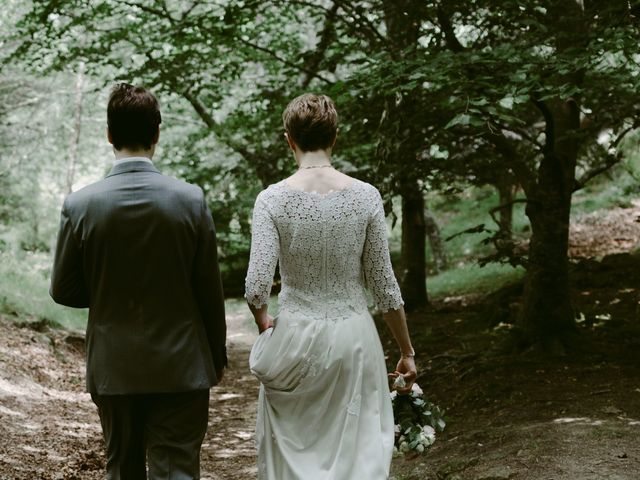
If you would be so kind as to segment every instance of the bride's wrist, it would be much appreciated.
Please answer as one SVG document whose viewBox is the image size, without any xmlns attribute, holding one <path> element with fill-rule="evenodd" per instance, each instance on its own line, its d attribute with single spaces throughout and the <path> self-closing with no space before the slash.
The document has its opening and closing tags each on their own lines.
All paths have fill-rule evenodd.
<svg viewBox="0 0 640 480">
<path fill-rule="evenodd" d="M 401 351 L 401 357 L 404 358 L 414 358 L 415 356 L 415 352 L 412 346 L 410 349 L 405 351 Z"/>
</svg>

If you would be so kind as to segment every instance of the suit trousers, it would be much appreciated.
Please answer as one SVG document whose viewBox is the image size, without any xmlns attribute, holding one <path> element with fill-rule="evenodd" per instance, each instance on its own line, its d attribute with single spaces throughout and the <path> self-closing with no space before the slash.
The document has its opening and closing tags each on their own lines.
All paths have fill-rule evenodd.
<svg viewBox="0 0 640 480">
<path fill-rule="evenodd" d="M 207 429 L 208 421 L 209 389 L 184 392 L 170 393 L 107 395 L 92 394 L 92 399 L 97 406 L 106 446 L 107 466 L 107 480 L 147 480 L 147 470 L 145 464 L 145 456 L 148 463 L 149 480 L 191 480 L 200 478 L 200 449 Z"/>
</svg>

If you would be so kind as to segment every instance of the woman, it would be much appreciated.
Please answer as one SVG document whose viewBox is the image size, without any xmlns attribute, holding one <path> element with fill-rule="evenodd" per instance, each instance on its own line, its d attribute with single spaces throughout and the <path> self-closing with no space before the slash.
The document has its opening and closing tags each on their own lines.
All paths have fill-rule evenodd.
<svg viewBox="0 0 640 480">
<path fill-rule="evenodd" d="M 258 194 L 253 215 L 251 256 L 246 281 L 246 297 L 260 333 L 250 355 L 250 368 L 261 382 L 256 433 L 258 456 L 259 478 L 273 480 L 382 480 L 388 478 L 394 440 L 394 425 L 383 351 L 375 326 L 370 315 L 364 286 L 366 282 L 400 348 L 401 356 L 392 378 L 403 377 L 405 384 L 398 392 L 408 393 L 417 375 L 399 287 L 392 270 L 387 243 L 385 216 L 380 194 L 373 186 L 338 172 L 331 166 L 331 152 L 337 135 L 337 112 L 329 96 L 306 94 L 292 100 L 283 114 L 285 136 L 298 166 L 298 172 Z M 282 283 L 277 320 L 267 314 L 267 305 L 275 269 L 278 262 Z"/>
</svg>

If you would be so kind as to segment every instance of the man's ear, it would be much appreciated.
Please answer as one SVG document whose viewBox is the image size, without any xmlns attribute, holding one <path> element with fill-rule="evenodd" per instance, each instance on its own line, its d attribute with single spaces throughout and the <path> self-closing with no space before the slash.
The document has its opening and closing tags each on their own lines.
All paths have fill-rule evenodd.
<svg viewBox="0 0 640 480">
<path fill-rule="evenodd" d="M 107 128 L 107 139 L 110 144 L 113 145 L 113 138 L 111 133 L 108 127 Z"/>
</svg>

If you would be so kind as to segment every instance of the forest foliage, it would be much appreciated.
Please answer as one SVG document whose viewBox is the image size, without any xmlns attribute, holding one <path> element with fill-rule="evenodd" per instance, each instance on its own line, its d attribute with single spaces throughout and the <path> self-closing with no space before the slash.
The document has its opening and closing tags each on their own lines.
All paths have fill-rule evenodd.
<svg viewBox="0 0 640 480">
<path fill-rule="evenodd" d="M 334 161 L 344 171 L 374 184 L 382 191 L 393 223 L 399 217 L 402 240 L 398 271 L 408 308 L 426 305 L 425 196 L 428 192 L 451 192 L 464 185 L 493 186 L 501 195 L 495 214 L 498 225 L 477 226 L 495 247 L 488 259 L 526 267 L 524 303 L 519 322 L 527 342 L 563 335 L 573 329 L 574 317 L 568 294 L 567 244 L 572 194 L 624 160 L 624 139 L 637 129 L 640 104 L 640 56 L 637 52 L 640 8 L 638 2 L 612 1 L 455 0 L 426 2 L 417 0 L 319 1 L 249 0 L 10 0 L 1 28 L 2 55 L 0 125 L 0 219 L 3 223 L 31 221 L 32 248 L 47 248 L 53 225 L 49 221 L 75 170 L 75 184 L 103 171 L 110 155 L 103 138 L 105 93 L 115 81 L 139 83 L 151 88 L 161 99 L 164 117 L 158 161 L 164 169 L 205 188 L 218 230 L 228 292 L 240 293 L 249 245 L 251 208 L 257 191 L 291 173 L 294 166 L 282 137 L 281 112 L 291 98 L 308 90 L 328 93 L 335 99 L 342 119 Z M 510 238 L 510 212 L 514 204 L 523 203 L 532 228 L 529 248 L 524 254 Z M 49 225 L 44 237 L 39 225 Z M 84 132 L 73 146 L 80 128 Z"/>
</svg>

